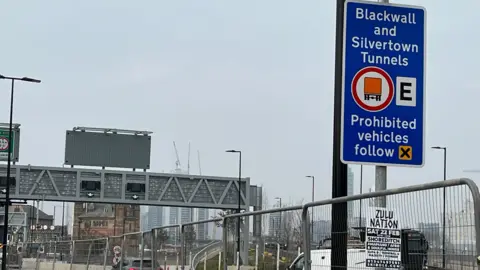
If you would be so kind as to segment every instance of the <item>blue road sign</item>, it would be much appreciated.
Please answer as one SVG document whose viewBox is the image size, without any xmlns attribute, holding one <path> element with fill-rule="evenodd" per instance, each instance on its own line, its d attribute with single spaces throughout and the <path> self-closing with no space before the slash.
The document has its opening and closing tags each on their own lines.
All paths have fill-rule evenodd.
<svg viewBox="0 0 480 270">
<path fill-rule="evenodd" d="M 423 7 L 419 7 L 360 1 L 347 0 L 345 4 L 343 85 L 341 162 L 389 166 L 410 166 L 421 167 L 424 163 L 425 133 L 425 70 L 426 12 Z"/>
</svg>

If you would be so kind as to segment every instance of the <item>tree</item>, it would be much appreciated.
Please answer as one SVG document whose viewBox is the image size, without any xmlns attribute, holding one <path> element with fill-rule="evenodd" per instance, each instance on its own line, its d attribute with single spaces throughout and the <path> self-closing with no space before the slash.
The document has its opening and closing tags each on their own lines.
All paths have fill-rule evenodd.
<svg viewBox="0 0 480 270">
<path fill-rule="evenodd" d="M 157 249 L 160 249 L 164 243 L 168 240 L 169 237 L 167 232 L 165 229 L 159 228 L 158 229 L 154 229 L 154 234 L 155 240 L 154 238 L 155 244 Z M 144 234 L 144 245 L 149 248 L 152 248 L 152 237 L 151 232 L 149 232 Z"/>
<path fill-rule="evenodd" d="M 156 231 L 156 241 L 161 244 L 164 244 L 169 238 L 169 236 L 167 230 L 160 228 L 159 229 L 155 229 Z"/>
<path fill-rule="evenodd" d="M 216 226 L 227 230 L 229 240 L 232 241 L 237 235 L 237 228 L 238 218 L 236 217 L 234 218 L 230 218 L 224 219 L 225 223 L 224 225 L 222 221 L 220 221 L 216 222 Z M 223 218 L 230 215 L 235 214 L 237 213 L 237 209 L 231 209 L 227 210 L 218 212 L 217 217 L 212 217 L 213 218 L 218 218 L 218 217 Z M 240 222 L 244 224 L 245 217 L 240 217 Z"/>
<path fill-rule="evenodd" d="M 184 230 L 184 235 L 185 245 L 188 250 L 191 250 L 193 246 L 193 244 L 196 239 L 197 238 L 196 233 L 194 226 L 186 226 Z"/>
<path fill-rule="evenodd" d="M 296 249 L 297 247 L 302 245 L 303 241 L 302 213 L 302 210 L 296 210 L 294 211 L 282 212 L 281 219 L 279 234 L 275 236 L 277 242 L 286 245 L 290 249 Z"/>
<path fill-rule="evenodd" d="M 283 236 L 283 242 L 290 248 L 296 248 L 303 244 L 303 239 L 304 233 L 303 235 L 302 218 L 301 216 L 303 211 L 299 210 L 295 211 L 287 212 L 286 217 L 282 223 L 284 228 L 282 238 Z"/>
<path fill-rule="evenodd" d="M 215 223 L 218 228 L 219 227 L 226 228 L 230 236 L 231 235 L 236 235 L 237 233 L 237 228 L 238 218 L 228 218 L 224 220 L 226 224 L 224 224 L 220 221 Z M 237 212 L 237 210 L 232 210 L 228 210 L 222 211 L 218 213 L 218 217 L 223 218 L 232 214 L 238 213 Z M 245 217 L 240 217 L 240 222 L 243 223 L 245 219 Z"/>
</svg>

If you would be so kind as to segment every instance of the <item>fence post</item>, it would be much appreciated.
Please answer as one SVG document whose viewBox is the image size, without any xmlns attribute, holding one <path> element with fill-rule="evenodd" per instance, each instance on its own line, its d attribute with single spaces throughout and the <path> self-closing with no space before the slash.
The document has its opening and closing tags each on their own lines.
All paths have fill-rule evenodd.
<svg viewBox="0 0 480 270">
<path fill-rule="evenodd" d="M 77 241 L 73 240 L 72 245 L 72 249 L 70 257 L 70 270 L 73 270 L 73 261 L 75 260 L 73 260 L 76 250 L 75 251 L 76 247 L 76 242 Z"/>
<path fill-rule="evenodd" d="M 180 254 L 182 259 L 181 268 L 183 270 L 185 269 L 186 258 L 185 254 L 186 250 L 185 236 L 184 233 L 185 227 L 181 224 L 179 225 L 180 231 L 180 243 L 181 241 L 180 250 Z M 177 256 L 177 269 L 178 267 L 178 255 Z M 176 253 L 178 254 L 178 252 Z"/>
<path fill-rule="evenodd" d="M 240 270 L 240 251 L 236 251 L 236 269 L 239 270 Z"/>
<path fill-rule="evenodd" d="M 307 270 L 311 270 L 311 247 L 310 240 L 311 236 L 309 220 L 308 206 L 303 205 L 305 206 L 302 209 L 302 217 L 303 231 L 304 237 L 303 242 L 304 248 L 304 269 Z"/>
<path fill-rule="evenodd" d="M 168 258 L 167 251 L 165 251 L 164 264 L 164 269 L 166 270 L 167 268 L 167 260 Z"/>
<path fill-rule="evenodd" d="M 36 265 L 35 269 L 37 270 L 39 269 L 40 259 L 40 246 L 38 246 L 36 250 L 36 258 L 35 265 Z"/>
<path fill-rule="evenodd" d="M 280 266 L 279 268 L 280 264 L 280 245 L 281 244 L 277 243 L 277 254 L 276 258 L 277 258 L 276 266 L 276 270 L 279 270 Z"/>
<path fill-rule="evenodd" d="M 36 260 L 35 269 L 37 270 L 39 269 L 39 265 L 40 263 L 39 258 L 40 254 L 38 248 L 37 249 L 36 256 Z"/>
<path fill-rule="evenodd" d="M 192 251 L 190 251 L 189 254 L 189 264 L 191 268 L 192 266 L 192 262 L 193 264 L 192 259 Z"/>
<path fill-rule="evenodd" d="M 120 265 L 119 269 L 123 269 L 124 257 L 125 252 L 124 248 L 126 240 L 127 235 L 123 235 L 121 246 L 120 261 Z"/>
<path fill-rule="evenodd" d="M 145 236 L 144 232 L 141 232 L 141 238 L 140 243 L 141 247 L 140 256 L 141 260 L 140 261 L 140 269 L 143 269 L 144 249 L 145 251 L 144 244 L 144 236 Z M 152 263 L 153 265 L 153 260 Z"/>
<path fill-rule="evenodd" d="M 90 244 L 89 245 L 87 260 L 86 266 L 86 270 L 90 269 L 89 268 L 90 259 L 92 246 L 94 240 L 91 240 Z"/>
<path fill-rule="evenodd" d="M 218 270 L 223 270 L 221 269 L 222 261 L 222 253 L 220 250 L 219 254 L 218 265 Z"/>
<path fill-rule="evenodd" d="M 54 241 L 54 254 L 53 252 L 54 256 L 52 266 L 52 270 L 55 270 L 56 257 L 57 245 L 57 241 Z"/>
<path fill-rule="evenodd" d="M 255 270 L 258 270 L 258 266 L 259 252 L 259 246 L 260 245 L 256 244 L 255 257 Z"/>
<path fill-rule="evenodd" d="M 176 254 L 176 269 L 178 270 L 179 264 L 179 257 L 180 259 L 179 255 L 180 255 L 178 251 Z M 184 261 L 187 259 L 184 260 L 182 256 L 182 264 L 181 268 L 184 269 L 185 265 Z"/>
<path fill-rule="evenodd" d="M 151 237 L 150 235 L 151 241 L 151 248 L 152 252 L 151 256 L 152 258 L 152 262 L 156 262 L 157 262 L 157 255 L 156 240 L 156 234 L 157 230 L 156 229 L 152 229 L 151 232 Z M 151 270 L 156 270 L 156 265 L 153 263 L 152 264 Z M 165 268 L 164 270 L 166 270 Z"/>
<path fill-rule="evenodd" d="M 205 252 L 204 261 L 204 270 L 207 270 L 207 252 Z"/>
<path fill-rule="evenodd" d="M 109 243 L 109 236 L 108 238 L 107 236 L 106 241 L 104 252 L 104 255 L 103 270 L 106 270 L 106 266 L 108 257 Z"/>
<path fill-rule="evenodd" d="M 228 219 L 227 217 L 223 217 L 222 223 L 223 225 L 222 234 L 223 232 L 223 243 L 224 245 L 223 250 L 225 254 L 224 253 L 223 260 L 224 263 L 223 268 L 224 270 L 228 270 L 227 260 L 228 252 L 228 229 L 227 225 Z"/>
<path fill-rule="evenodd" d="M 470 179 L 461 179 L 464 180 L 466 184 L 469 188 L 471 192 L 473 201 L 474 209 L 474 213 L 476 213 L 474 216 L 475 222 L 476 246 L 476 255 L 477 265 L 480 265 L 480 215 L 476 214 L 480 212 L 480 193 L 477 185 Z"/>
</svg>

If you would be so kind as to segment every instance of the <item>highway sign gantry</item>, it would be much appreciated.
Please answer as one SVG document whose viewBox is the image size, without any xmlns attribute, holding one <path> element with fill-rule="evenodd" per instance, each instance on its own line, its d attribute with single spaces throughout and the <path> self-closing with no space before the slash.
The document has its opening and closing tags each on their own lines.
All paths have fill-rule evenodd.
<svg viewBox="0 0 480 270">
<path fill-rule="evenodd" d="M 406 166 L 421 167 L 424 163 L 425 135 L 425 86 L 426 10 L 422 7 L 352 0 L 347 0 L 345 4 L 343 63 L 342 131 L 341 136 L 341 160 L 345 163 L 378 165 L 383 166 Z"/>
</svg>

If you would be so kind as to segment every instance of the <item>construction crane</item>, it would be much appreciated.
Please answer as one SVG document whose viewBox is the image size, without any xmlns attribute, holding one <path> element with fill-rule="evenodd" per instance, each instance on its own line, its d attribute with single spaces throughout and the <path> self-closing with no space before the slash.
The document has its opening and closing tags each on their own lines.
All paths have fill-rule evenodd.
<svg viewBox="0 0 480 270">
<path fill-rule="evenodd" d="M 188 148 L 188 152 L 187 167 L 187 174 L 190 174 L 190 143 L 189 141 Z"/>
<path fill-rule="evenodd" d="M 180 172 L 181 172 L 181 166 L 180 159 L 176 145 L 175 141 L 173 141 L 173 144 L 176 156 L 176 161 L 175 163 L 176 167 L 175 171 Z"/>
<path fill-rule="evenodd" d="M 199 171 L 199 175 L 202 175 L 201 167 L 200 158 L 200 154 L 199 150 L 197 150 L 198 162 Z"/>
</svg>

